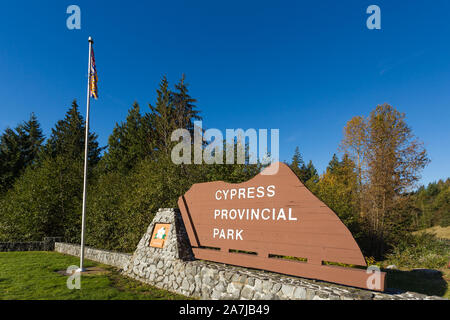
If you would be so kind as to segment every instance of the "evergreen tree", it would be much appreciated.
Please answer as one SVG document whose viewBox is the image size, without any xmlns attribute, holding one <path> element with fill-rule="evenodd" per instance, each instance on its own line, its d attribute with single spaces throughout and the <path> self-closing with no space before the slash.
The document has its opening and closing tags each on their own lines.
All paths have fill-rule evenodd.
<svg viewBox="0 0 450 320">
<path fill-rule="evenodd" d="M 12 185 L 14 181 L 20 174 L 21 169 L 23 166 L 21 153 L 20 140 L 19 136 L 12 128 L 7 128 L 0 138 L 0 183 L 1 191 L 3 192 L 9 189 Z"/>
<path fill-rule="evenodd" d="M 74 160 L 84 159 L 85 137 L 85 122 L 82 116 L 78 110 L 78 106 L 75 99 L 63 120 L 59 120 L 52 130 L 52 133 L 45 147 L 44 156 L 54 158 L 59 155 L 67 157 Z M 101 152 L 103 148 L 100 148 L 97 141 L 97 134 L 90 132 L 89 137 L 89 144 L 88 157 L 90 166 L 97 164 L 100 159 Z"/>
<path fill-rule="evenodd" d="M 298 146 L 295 149 L 295 151 L 290 165 L 289 165 L 292 171 L 303 181 L 302 179 L 303 177 L 303 172 L 302 168 L 304 168 L 304 162 Z"/>
<path fill-rule="evenodd" d="M 0 138 L 0 191 L 3 192 L 10 188 L 14 182 L 23 172 L 28 166 L 34 163 L 41 148 L 44 138 L 40 125 L 35 115 L 31 114 L 30 119 L 16 127 L 14 130 L 9 128 L 5 130 L 4 134 Z"/>
<path fill-rule="evenodd" d="M 194 129 L 194 125 L 193 120 L 200 120 L 202 119 L 199 114 L 199 112 L 194 104 L 197 101 L 191 97 L 188 93 L 189 91 L 185 82 L 185 75 L 183 74 L 178 84 L 175 85 L 175 90 L 177 90 L 173 92 L 173 102 L 175 110 L 176 118 L 176 123 L 179 128 L 183 128 L 188 129 L 192 134 Z"/>
<path fill-rule="evenodd" d="M 333 174 L 334 172 L 335 174 L 338 169 L 339 171 L 340 163 L 339 158 L 335 155 L 337 154 L 333 154 L 333 156 L 328 165 L 327 170 L 328 171 Z"/>
<path fill-rule="evenodd" d="M 305 164 L 302 156 L 299 150 L 299 147 L 296 147 L 291 163 L 289 166 L 298 177 L 301 181 L 304 184 L 313 177 L 315 177 L 314 181 L 318 180 L 318 175 L 316 170 L 311 161 L 306 166 Z"/>
<path fill-rule="evenodd" d="M 307 184 L 311 191 L 332 209 L 352 232 L 356 237 L 359 230 L 357 204 L 357 182 L 356 165 L 349 157 L 344 155 L 342 161 L 338 160 L 334 154 L 329 166 L 324 174 L 314 183 L 311 178 Z"/>
<path fill-rule="evenodd" d="M 22 150 L 24 161 L 25 167 L 34 163 L 38 156 L 42 148 L 42 145 L 44 141 L 44 136 L 41 128 L 36 116 L 32 113 L 29 120 L 24 123 L 19 129 L 20 134 L 23 138 L 22 137 L 23 145 Z"/>
<path fill-rule="evenodd" d="M 312 160 L 310 160 L 304 171 L 305 173 L 304 177 L 305 181 L 309 181 L 310 180 L 315 183 L 317 183 L 319 178 L 318 173 L 312 162 Z"/>
<path fill-rule="evenodd" d="M 157 151 L 162 153 L 166 156 L 170 155 L 171 137 L 172 131 L 176 129 L 176 115 L 173 100 L 173 96 L 171 91 L 169 88 L 169 84 L 165 75 L 161 80 L 159 88 L 157 91 L 157 100 L 155 106 L 149 105 L 152 113 L 148 116 L 155 133 L 155 146 Z"/>
<path fill-rule="evenodd" d="M 125 122 L 116 125 L 108 141 L 108 151 L 105 156 L 106 167 L 107 166 L 109 170 L 118 170 L 124 172 L 126 172 L 134 167 L 139 161 L 152 154 L 154 142 L 152 141 L 153 136 L 152 129 L 147 117 L 141 114 L 139 105 L 136 101 L 129 111 Z"/>
<path fill-rule="evenodd" d="M 438 225 L 444 226 L 444 227 L 449 225 L 450 211 L 450 178 L 445 181 L 441 180 L 437 182 L 428 183 L 427 187 L 423 186 L 419 187 L 417 191 L 412 194 L 411 197 L 415 204 L 415 209 L 418 211 L 415 216 L 414 225 L 416 230 L 431 227 Z"/>
<path fill-rule="evenodd" d="M 199 113 L 194 104 L 197 101 L 188 95 L 188 90 L 184 75 L 175 87 L 175 91 L 171 91 L 166 77 L 164 76 L 157 91 L 157 99 L 155 106 L 149 105 L 152 113 L 147 116 L 148 120 L 151 124 L 154 134 L 155 150 L 167 157 L 171 152 L 171 148 L 174 144 L 171 140 L 172 132 L 177 129 L 186 129 L 193 133 L 195 120 L 201 120 Z"/>
</svg>

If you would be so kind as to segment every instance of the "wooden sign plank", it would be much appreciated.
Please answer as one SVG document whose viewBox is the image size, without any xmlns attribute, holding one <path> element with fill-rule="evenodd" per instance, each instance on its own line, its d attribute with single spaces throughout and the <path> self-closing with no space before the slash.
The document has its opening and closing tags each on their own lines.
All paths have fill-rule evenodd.
<svg viewBox="0 0 450 320">
<path fill-rule="evenodd" d="M 267 270 L 309 278 L 314 278 L 359 287 L 367 288 L 366 282 L 369 275 L 364 270 L 323 265 L 324 261 L 366 266 L 365 260 L 358 246 L 350 232 L 333 211 L 310 192 L 300 181 L 287 165 L 278 162 L 279 171 L 273 175 L 260 174 L 245 183 L 231 184 L 221 181 L 196 184 L 179 199 L 178 203 L 187 231 L 196 258 Z M 304 259 L 304 262 L 272 258 L 272 256 L 290 256 Z M 381 287 L 377 290 L 384 290 L 385 273 L 381 273 Z M 233 251 L 243 251 L 248 253 L 237 253 Z M 216 248 L 221 250 L 207 249 Z"/>
<path fill-rule="evenodd" d="M 248 255 L 237 253 L 214 252 L 214 250 L 195 248 L 194 253 L 195 257 L 199 259 L 208 260 L 234 265 L 242 266 L 261 269 L 312 279 L 319 279 L 325 281 L 344 284 L 363 288 L 367 288 L 367 279 L 369 275 L 366 270 L 336 266 L 320 265 L 316 265 L 299 261 L 292 261 Z M 381 278 L 380 280 L 384 291 L 385 276 L 385 272 L 380 273 Z"/>
</svg>

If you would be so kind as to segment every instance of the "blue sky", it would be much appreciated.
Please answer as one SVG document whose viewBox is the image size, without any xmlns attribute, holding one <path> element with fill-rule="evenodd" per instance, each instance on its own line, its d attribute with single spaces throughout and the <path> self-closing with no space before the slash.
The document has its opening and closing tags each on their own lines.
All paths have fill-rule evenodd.
<svg viewBox="0 0 450 320">
<path fill-rule="evenodd" d="M 99 100 L 92 103 L 92 128 L 99 136 L 100 143 L 104 146 L 116 122 L 124 120 L 128 109 L 136 99 L 145 111 L 155 99 L 155 90 L 163 74 L 174 84 L 184 72 L 204 117 L 203 126 L 207 128 L 269 128 L 280 128 L 280 160 L 290 160 L 296 146 L 300 147 L 305 160 L 311 159 L 321 173 L 337 149 L 345 123 L 354 115 L 367 115 L 377 104 L 388 103 L 405 113 L 414 132 L 425 144 L 432 162 L 423 172 L 422 184 L 450 176 L 449 120 L 450 112 L 450 2 L 445 0 L 425 1 L 236 1 L 75 1 L 15 1 L 3 6 L 0 15 L 0 130 L 16 125 L 35 112 L 47 136 L 57 120 L 62 119 L 72 100 L 77 99 L 84 115 L 85 109 L 88 36 L 93 36 L 99 79 Z M 365 9 L 373 3 L 381 8 L 381 30 L 367 30 Z M 81 30 L 68 30 L 66 26 L 66 9 L 71 3 L 81 7 Z"/>
</svg>

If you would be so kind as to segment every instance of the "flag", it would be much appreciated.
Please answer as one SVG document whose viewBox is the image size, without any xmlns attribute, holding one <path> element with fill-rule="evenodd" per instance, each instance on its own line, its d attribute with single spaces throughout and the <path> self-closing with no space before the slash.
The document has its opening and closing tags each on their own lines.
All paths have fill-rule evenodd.
<svg viewBox="0 0 450 320">
<path fill-rule="evenodd" d="M 98 87 L 97 85 L 98 79 L 95 61 L 94 52 L 93 47 L 91 50 L 91 62 L 90 75 L 89 73 L 90 79 L 90 96 L 96 99 L 98 99 Z"/>
</svg>

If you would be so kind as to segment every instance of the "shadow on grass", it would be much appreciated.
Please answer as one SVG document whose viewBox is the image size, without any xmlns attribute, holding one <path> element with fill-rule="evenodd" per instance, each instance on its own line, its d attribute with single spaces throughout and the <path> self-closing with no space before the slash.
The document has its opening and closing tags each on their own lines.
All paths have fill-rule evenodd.
<svg viewBox="0 0 450 320">
<path fill-rule="evenodd" d="M 441 271 L 437 270 L 431 273 L 415 271 L 387 270 L 383 270 L 387 272 L 387 291 L 391 293 L 401 293 L 409 291 L 415 292 L 423 294 L 443 297 L 446 293 L 448 289 L 448 283 L 444 277 L 444 275 Z"/>
<path fill-rule="evenodd" d="M 122 292 L 134 292 L 135 294 L 144 295 L 151 298 L 153 300 L 197 300 L 194 298 L 185 296 L 175 293 L 164 290 L 141 282 L 130 278 L 125 276 L 119 272 L 114 267 L 102 265 L 105 269 L 109 270 L 108 277 L 110 281 L 110 286 Z"/>
</svg>

